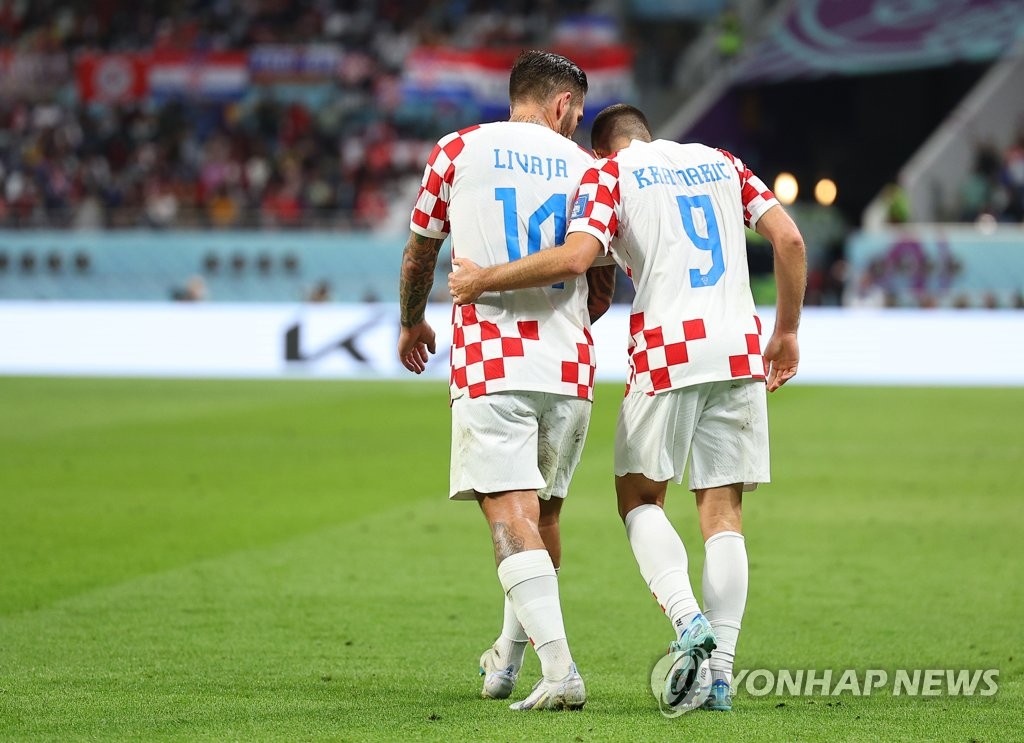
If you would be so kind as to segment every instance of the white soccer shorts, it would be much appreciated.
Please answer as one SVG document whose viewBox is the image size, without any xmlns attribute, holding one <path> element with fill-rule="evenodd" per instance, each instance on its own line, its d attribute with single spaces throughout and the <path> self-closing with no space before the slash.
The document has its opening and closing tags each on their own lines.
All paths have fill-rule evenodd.
<svg viewBox="0 0 1024 743">
<path fill-rule="evenodd" d="M 493 393 L 476 398 L 462 397 L 454 400 L 452 406 L 452 432 L 449 498 L 457 500 L 476 500 L 476 493 L 491 493 L 515 490 L 537 490 L 541 499 L 565 497 L 574 471 L 581 457 L 590 419 L 591 403 L 583 399 L 548 393 L 517 391 Z"/>
<path fill-rule="evenodd" d="M 769 445 L 765 382 L 758 380 L 731 380 L 701 384 L 672 390 L 651 396 L 639 391 L 631 391 L 624 400 L 618 418 L 615 445 L 615 473 L 620 476 L 629 473 L 639 473 L 657 482 L 671 480 L 681 484 L 688 456 L 690 460 L 689 486 L 691 491 L 743 482 L 747 491 L 756 489 L 757 484 L 770 482 Z"/>
</svg>

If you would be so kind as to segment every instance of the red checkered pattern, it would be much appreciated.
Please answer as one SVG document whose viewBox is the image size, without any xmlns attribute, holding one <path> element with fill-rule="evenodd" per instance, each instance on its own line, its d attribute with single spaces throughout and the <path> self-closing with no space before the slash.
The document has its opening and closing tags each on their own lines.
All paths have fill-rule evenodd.
<svg viewBox="0 0 1024 743">
<path fill-rule="evenodd" d="M 630 315 L 630 381 L 648 387 L 644 382 L 649 381 L 648 395 L 677 386 L 682 378 L 682 367 L 690 361 L 686 343 L 707 338 L 704 320 L 697 318 L 684 321 L 669 331 L 670 342 L 666 342 L 665 329 L 661 326 L 645 327 L 645 317 L 643 311 Z M 671 376 L 674 368 L 677 372 L 678 377 L 674 382 Z M 643 379 L 642 375 L 647 375 L 647 379 Z"/>
<path fill-rule="evenodd" d="M 567 233 L 583 231 L 596 236 L 607 249 L 612 238 L 617 235 L 621 202 L 619 180 L 619 163 L 613 158 L 600 160 L 584 174 L 572 203 L 576 204 L 581 197 L 586 197 L 586 205 L 582 214 L 572 219 L 567 229 Z"/>
<path fill-rule="evenodd" d="M 593 339 L 589 331 L 584 327 L 586 343 L 577 343 L 577 358 L 573 360 L 562 361 L 562 382 L 570 385 L 575 386 L 575 394 L 580 398 L 589 399 L 593 388 L 596 368 Z"/>
<path fill-rule="evenodd" d="M 448 221 L 448 204 L 455 171 L 455 160 L 465 147 L 464 136 L 480 128 L 478 124 L 457 132 L 446 135 L 435 146 L 428 160 L 411 218 L 410 230 L 428 237 L 443 239 L 447 237 L 450 231 L 450 225 Z"/>
<path fill-rule="evenodd" d="M 753 228 L 756 223 L 767 210 L 778 203 L 772 191 L 740 160 L 727 151 L 721 149 L 717 150 L 731 162 L 739 178 L 744 220 L 748 227 Z"/>
<path fill-rule="evenodd" d="M 756 332 L 744 335 L 747 353 L 729 356 L 730 371 L 733 378 L 750 378 L 764 380 L 767 374 L 767 363 L 763 357 L 760 345 L 761 324 L 758 316 L 753 316 Z"/>
<path fill-rule="evenodd" d="M 475 305 L 463 305 L 453 308 L 454 316 L 453 342 L 451 352 L 451 370 L 450 383 L 460 389 L 467 390 L 470 397 L 475 398 L 488 393 L 488 382 L 505 378 L 505 360 L 524 356 L 524 341 L 539 341 L 539 325 L 537 321 L 518 321 L 518 335 L 504 337 L 495 323 L 478 319 Z"/>
</svg>

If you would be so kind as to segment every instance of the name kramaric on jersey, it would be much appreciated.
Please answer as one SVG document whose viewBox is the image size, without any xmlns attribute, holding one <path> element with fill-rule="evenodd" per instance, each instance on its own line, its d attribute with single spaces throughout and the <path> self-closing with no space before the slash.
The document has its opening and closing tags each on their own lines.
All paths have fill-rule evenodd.
<svg viewBox="0 0 1024 743">
<path fill-rule="evenodd" d="M 655 166 L 643 166 L 632 171 L 639 189 L 654 185 L 693 186 L 723 180 L 730 180 L 731 176 L 728 171 L 730 165 L 724 162 L 701 163 L 699 166 L 673 170 L 668 168 Z"/>
<path fill-rule="evenodd" d="M 494 148 L 494 169 L 519 170 L 523 173 L 545 177 L 549 181 L 553 178 L 568 178 L 567 161 L 561 158 L 542 157 L 509 149 Z"/>
</svg>

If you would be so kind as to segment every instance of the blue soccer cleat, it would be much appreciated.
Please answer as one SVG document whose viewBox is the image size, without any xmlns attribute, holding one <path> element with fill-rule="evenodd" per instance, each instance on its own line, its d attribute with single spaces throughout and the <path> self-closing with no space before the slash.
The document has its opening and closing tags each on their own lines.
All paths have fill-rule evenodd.
<svg viewBox="0 0 1024 743">
<path fill-rule="evenodd" d="M 732 695 L 730 685 L 725 681 L 721 679 L 713 681 L 710 694 L 703 704 L 702 708 L 708 710 L 715 711 L 728 712 L 732 710 Z"/>
<path fill-rule="evenodd" d="M 676 641 L 670 643 L 669 653 L 681 652 L 689 654 L 697 661 L 697 666 L 701 661 L 710 657 L 713 650 L 717 647 L 716 638 L 710 624 L 703 614 L 698 613 Z"/>
<path fill-rule="evenodd" d="M 666 680 L 665 699 L 669 706 L 675 709 L 685 710 L 701 706 L 710 689 L 703 685 L 710 676 L 708 665 L 711 653 L 717 646 L 713 629 L 703 614 L 698 613 L 676 641 L 672 642 L 669 647 L 669 655 L 680 658 L 672 665 L 679 667 L 670 673 Z"/>
</svg>

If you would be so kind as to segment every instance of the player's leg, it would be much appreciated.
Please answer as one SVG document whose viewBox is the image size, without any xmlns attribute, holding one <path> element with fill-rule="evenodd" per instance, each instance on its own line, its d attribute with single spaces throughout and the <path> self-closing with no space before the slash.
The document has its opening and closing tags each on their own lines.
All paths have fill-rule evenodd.
<svg viewBox="0 0 1024 743">
<path fill-rule="evenodd" d="M 707 673 L 708 657 L 715 645 L 714 631 L 699 610 L 689 579 L 686 550 L 680 538 L 665 514 L 663 508 L 668 479 L 681 480 L 700 407 L 705 399 L 704 386 L 669 391 L 652 397 L 637 392 L 626 397 L 621 408 L 616 434 L 615 471 L 619 512 L 626 526 L 627 535 L 642 575 L 655 598 L 672 623 L 677 639 L 668 647 L 674 659 L 660 691 L 655 690 L 660 699 L 678 710 L 702 703 L 701 693 L 705 686 L 697 682 Z"/>
<path fill-rule="evenodd" d="M 667 481 L 656 482 L 640 474 L 632 473 L 615 477 L 619 512 L 624 522 L 628 539 L 641 574 L 654 597 L 672 624 L 678 639 L 700 614 L 700 608 L 695 598 L 689 577 L 687 553 L 682 541 L 663 510 Z"/>
<path fill-rule="evenodd" d="M 553 497 L 540 501 L 540 509 L 539 532 L 556 570 L 559 571 L 561 560 L 560 521 L 560 514 L 564 499 L 560 497 Z"/>
<path fill-rule="evenodd" d="M 551 394 L 531 395 L 539 409 L 536 464 L 546 483 L 538 493 L 539 503 L 538 529 L 557 576 L 561 558 L 560 525 L 559 517 L 572 475 L 581 457 L 590 418 L 591 404 L 586 400 Z M 572 662 L 567 643 L 553 643 L 543 646 L 533 634 L 524 618 L 520 615 L 541 660 L 543 676 L 526 700 L 513 705 L 513 709 L 580 708 L 585 701 L 585 687 Z M 569 675 L 561 676 L 567 661 L 569 665 Z M 549 669 L 549 660 L 553 665 L 553 671 Z"/>
<path fill-rule="evenodd" d="M 532 707 L 583 706 L 583 682 L 575 673 L 564 632 L 554 567 L 540 534 L 540 499 L 550 494 L 537 491 L 550 487 L 541 470 L 539 452 L 546 437 L 541 420 L 549 405 L 544 396 L 531 393 L 498 393 L 475 399 L 458 398 L 453 404 L 452 497 L 458 499 L 470 496 L 478 499 L 491 528 L 499 576 L 513 612 L 537 648 L 545 679 L 563 681 L 575 677 L 568 690 L 544 689 L 539 698 L 531 693 Z M 480 660 L 485 676 L 484 696 L 489 696 L 489 680 L 500 681 L 499 673 L 507 678 L 498 693 L 507 697 L 518 671 L 507 657 L 495 660 L 496 648 L 490 648 Z M 555 490 L 552 495 L 564 497 L 564 490 Z M 497 665 L 499 674 L 488 668 Z"/>
<path fill-rule="evenodd" d="M 544 486 L 544 479 L 536 467 L 537 414 L 530 402 L 512 394 L 495 394 L 476 398 L 462 397 L 453 401 L 452 410 L 451 482 L 450 497 L 454 500 L 478 500 L 477 491 L 497 494 L 511 490 L 527 490 L 532 498 L 533 510 L 537 509 L 536 489 Z M 481 655 L 479 667 L 484 678 L 482 694 L 485 698 L 506 699 L 512 694 L 522 662 L 522 651 L 513 652 L 514 644 L 528 642 L 514 608 L 503 590 L 503 628 L 498 640 Z M 534 532 L 537 527 L 535 513 L 530 519 Z"/>
<path fill-rule="evenodd" d="M 758 483 L 770 480 L 766 398 L 763 382 L 752 380 L 716 383 L 710 393 L 693 440 L 690 487 L 694 491 L 706 552 L 703 580 L 703 594 L 705 613 L 714 629 L 718 645 L 711 657 L 712 693 L 705 706 L 717 710 L 730 710 L 733 664 L 746 601 L 748 581 L 748 563 L 742 528 L 742 496 L 744 489 L 752 490 Z"/>
<path fill-rule="evenodd" d="M 738 483 L 726 486 L 696 490 L 696 500 L 706 552 L 702 588 L 705 614 L 715 632 L 717 645 L 711 656 L 710 666 L 712 674 L 713 692 L 705 706 L 717 710 L 726 710 L 732 707 L 729 699 L 736 648 L 746 601 L 748 581 L 748 564 L 742 528 L 741 512 L 743 484 Z"/>
<path fill-rule="evenodd" d="M 581 707 L 586 700 L 582 682 L 576 672 L 566 637 L 559 599 L 556 572 L 539 532 L 540 504 L 534 491 L 513 491 L 497 494 L 479 494 L 479 502 L 491 529 L 499 578 L 516 615 L 534 645 L 541 663 L 543 677 L 529 697 L 517 705 L 513 705 L 514 709 Z"/>
<path fill-rule="evenodd" d="M 537 493 L 540 499 L 540 532 L 557 571 L 561 562 L 560 515 L 563 503 L 567 496 L 572 477 L 581 458 L 589 426 L 592 404 L 587 400 L 559 395 L 546 394 L 539 397 L 543 406 L 538 425 L 537 466 L 547 484 Z"/>
<path fill-rule="evenodd" d="M 485 683 L 484 696 L 492 698 L 508 698 L 522 665 L 529 638 L 517 616 L 510 600 L 505 595 L 503 611 L 503 621 L 501 633 L 483 659 L 481 665 L 482 672 L 495 680 L 491 684 Z M 559 516 L 563 498 L 551 498 L 540 502 L 539 533 L 557 574 L 559 570 L 561 553 L 559 522 Z M 503 678 L 492 677 L 491 674 L 498 669 L 508 670 Z"/>
<path fill-rule="evenodd" d="M 482 692 L 483 698 L 506 699 L 511 695 L 520 671 L 529 638 L 518 617 L 513 603 L 503 588 L 503 619 L 501 633 L 492 645 L 480 658 L 480 673 L 485 677 Z M 525 535 L 518 532 L 522 531 L 521 524 L 507 520 L 499 526 L 490 523 L 496 558 L 498 564 L 499 539 L 514 542 L 521 542 L 525 548 L 527 540 L 534 540 L 528 527 Z M 534 491 L 528 491 L 533 501 L 537 501 Z M 481 497 L 480 504 L 484 510 L 484 501 Z M 538 545 L 532 544 L 530 549 L 536 549 Z M 515 494 L 508 494 L 515 501 Z"/>
<path fill-rule="evenodd" d="M 650 590 L 673 625 L 677 638 L 700 613 L 688 575 L 687 554 L 682 541 L 663 510 L 668 479 L 681 479 L 701 396 L 694 389 L 682 389 L 651 396 L 635 392 L 627 396 L 621 407 L 616 431 L 615 480 L 619 514 L 625 524 L 627 536 L 641 573 Z"/>
</svg>

